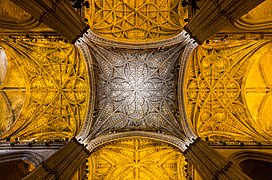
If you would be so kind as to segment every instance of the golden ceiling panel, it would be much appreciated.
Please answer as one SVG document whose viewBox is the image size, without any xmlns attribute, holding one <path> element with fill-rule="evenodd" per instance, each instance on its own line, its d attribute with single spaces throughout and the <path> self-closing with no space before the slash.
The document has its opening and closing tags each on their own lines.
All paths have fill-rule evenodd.
<svg viewBox="0 0 272 180">
<path fill-rule="evenodd" d="M 134 180 L 185 180 L 185 175 L 184 170 L 186 162 L 185 161 L 185 157 L 176 149 L 164 143 L 156 141 L 144 139 L 130 139 L 118 141 L 109 144 L 104 146 L 96 151 L 89 157 L 87 165 L 89 166 L 90 173 L 87 179 L 91 180 Z"/>
<path fill-rule="evenodd" d="M 272 26 L 272 0 L 267 0 L 265 1 L 244 15 L 234 22 L 234 27 L 225 27 L 223 31 L 227 31 L 227 32 L 231 31 L 232 32 L 242 31 L 261 32 L 271 32 Z M 235 28 L 235 29 L 232 28 L 236 27 Z"/>
<path fill-rule="evenodd" d="M 99 35 L 121 41 L 126 41 L 139 42 L 163 39 L 173 36 L 181 32 L 185 24 L 184 19 L 187 18 L 187 9 L 181 6 L 181 1 L 177 0 L 89 0 L 91 8 L 86 10 L 85 15 L 92 30 Z"/>
<path fill-rule="evenodd" d="M 4 87 L 11 87 L 9 88 L 2 88 L 1 92 L 6 92 L 9 90 L 19 91 L 19 90 L 27 92 L 24 98 L 25 102 L 19 116 L 10 129 L 1 135 L 1 139 L 8 137 L 14 138 L 19 137 L 26 140 L 35 139 L 45 139 L 73 137 L 78 133 L 83 123 L 87 109 L 89 93 L 88 76 L 84 60 L 75 46 L 61 42 L 49 42 L 45 40 L 37 43 L 27 42 L 19 42 L 15 43 L 7 41 L 0 43 L 13 64 L 19 64 L 22 73 L 12 78 L 16 80 L 23 77 L 26 83 L 25 87 L 16 88 L 8 86 L 9 80 Z"/>
<path fill-rule="evenodd" d="M 9 0 L 0 0 L 0 28 L 3 29 L 10 29 L 15 30 L 30 29 L 39 26 L 40 24 L 37 19 L 35 19 L 32 15 L 28 13 L 18 6 Z"/>
<path fill-rule="evenodd" d="M 271 116 L 270 83 L 271 72 L 267 69 L 272 66 L 271 61 L 271 43 L 267 41 L 244 41 L 236 42 L 232 42 L 220 43 L 200 46 L 194 52 L 189 61 L 186 72 L 185 89 L 185 100 L 187 116 L 191 124 L 197 135 L 203 138 L 208 137 L 213 140 L 267 140 L 271 138 Z"/>
<path fill-rule="evenodd" d="M 246 103 L 250 113 L 255 122 L 260 125 L 262 129 L 272 136 L 272 118 L 271 120 L 272 114 L 272 75 L 271 71 L 272 67 L 272 44 L 270 44 L 262 48 L 262 51 L 258 53 L 254 56 L 255 60 L 252 64 L 249 70 L 248 74 L 246 78 L 244 89 Z"/>
<path fill-rule="evenodd" d="M 11 21 L 15 23 L 16 22 L 24 21 L 32 17 L 31 16 L 31 15 L 18 6 L 16 6 L 13 2 L 5 0 L 0 0 L 0 20 L 5 20 L 9 19 Z"/>
</svg>

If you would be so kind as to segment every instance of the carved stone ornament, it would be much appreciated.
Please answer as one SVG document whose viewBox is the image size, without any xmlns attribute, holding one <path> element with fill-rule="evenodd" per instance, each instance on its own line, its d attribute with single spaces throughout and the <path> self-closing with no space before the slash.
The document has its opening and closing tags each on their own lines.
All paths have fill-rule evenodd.
<svg viewBox="0 0 272 180">
<path fill-rule="evenodd" d="M 89 150 L 92 150 L 102 144 L 118 139 L 128 137 L 146 137 L 167 142 L 178 147 L 182 150 L 186 149 L 185 144 L 189 144 L 191 140 L 185 136 L 184 129 L 180 122 L 181 120 L 178 114 L 177 93 L 177 80 L 179 71 L 178 64 L 178 60 L 183 52 L 185 47 L 191 40 L 185 31 L 174 37 L 163 41 L 142 44 L 122 43 L 100 37 L 89 31 L 76 44 L 82 49 L 85 59 L 89 59 L 90 71 L 95 76 L 90 79 L 95 79 L 95 83 L 96 88 L 92 88 L 96 91 L 96 104 L 92 105 L 94 113 L 89 116 L 81 132 L 77 137 L 80 141 L 89 145 Z"/>
</svg>

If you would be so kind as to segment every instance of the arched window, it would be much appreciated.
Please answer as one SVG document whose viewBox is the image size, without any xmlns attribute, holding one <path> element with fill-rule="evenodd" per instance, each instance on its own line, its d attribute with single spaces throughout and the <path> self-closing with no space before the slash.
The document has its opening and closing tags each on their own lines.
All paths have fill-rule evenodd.
<svg viewBox="0 0 272 180">
<path fill-rule="evenodd" d="M 256 180 L 260 179 L 265 180 L 270 180 L 271 178 L 272 166 L 272 162 L 266 161 L 264 160 L 248 159 L 246 160 L 245 160 L 240 163 L 240 167 L 242 168 L 242 171 L 254 180 L 256 179 Z"/>
<path fill-rule="evenodd" d="M 25 100 L 26 87 L 25 86 L 25 80 L 22 72 L 20 66 L 13 57 L 9 55 L 9 51 L 5 50 L 5 49 L 0 47 L 0 134 L 1 134 L 7 131 L 13 124 L 17 118 L 19 116 Z"/>
<path fill-rule="evenodd" d="M 0 134 L 6 130 L 8 128 L 9 124 L 9 117 L 11 114 L 10 104 L 6 95 L 3 90 L 3 83 L 6 77 L 8 66 L 7 57 L 5 51 L 0 46 Z"/>
<path fill-rule="evenodd" d="M 260 180 L 258 179 L 265 180 L 269 180 L 271 179 L 272 165 L 272 157 L 270 153 L 266 153 L 253 151 L 244 151 L 236 153 L 229 159 L 237 166 L 240 167 L 241 170 L 251 178 L 254 180 Z"/>
<path fill-rule="evenodd" d="M 7 72 L 7 68 L 8 66 L 6 54 L 4 50 L 0 47 L 0 85 L 1 85 L 5 78 Z"/>
</svg>

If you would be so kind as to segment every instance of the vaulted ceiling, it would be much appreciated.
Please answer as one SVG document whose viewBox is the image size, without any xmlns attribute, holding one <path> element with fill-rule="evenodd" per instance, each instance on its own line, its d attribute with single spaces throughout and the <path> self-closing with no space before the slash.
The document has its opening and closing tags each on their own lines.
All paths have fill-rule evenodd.
<svg viewBox="0 0 272 180">
<path fill-rule="evenodd" d="M 90 6 L 81 14 L 88 22 L 90 29 L 75 45 L 69 44 L 53 30 L 40 22 L 25 11 L 8 0 L 1 0 L 0 5 L 0 38 L 0 138 L 3 140 L 7 138 L 30 141 L 35 140 L 39 141 L 77 137 L 79 141 L 90 144 L 102 139 L 104 145 L 99 147 L 89 158 L 90 173 L 88 179 L 185 179 L 185 158 L 174 145 L 190 142 L 192 137 L 208 138 L 212 141 L 269 141 L 272 135 L 271 106 L 271 59 L 272 0 L 268 0 L 240 18 L 231 25 L 225 27 L 202 45 L 197 47 L 183 29 L 188 19 L 188 9 L 177 0 L 123 0 L 89 0 Z M 194 51 L 188 55 L 186 44 L 191 44 Z"/>
</svg>

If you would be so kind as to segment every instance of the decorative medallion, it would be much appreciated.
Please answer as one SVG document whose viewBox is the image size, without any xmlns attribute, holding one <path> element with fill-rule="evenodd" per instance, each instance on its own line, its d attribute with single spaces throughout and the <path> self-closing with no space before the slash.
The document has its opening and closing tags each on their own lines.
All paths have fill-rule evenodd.
<svg viewBox="0 0 272 180">
<path fill-rule="evenodd" d="M 175 86 L 176 70 L 176 62 L 181 52 L 181 46 L 177 45 L 172 47 L 161 50 L 154 49 L 150 50 L 135 50 L 133 51 L 121 49 L 108 49 L 97 46 L 93 47 L 93 54 L 98 64 L 97 78 L 98 108 L 99 112 L 93 128 L 93 135 L 116 130 L 125 129 L 136 129 L 161 131 L 165 131 L 172 134 L 179 135 L 183 132 L 175 117 L 175 113 L 177 106 Z"/>
</svg>

